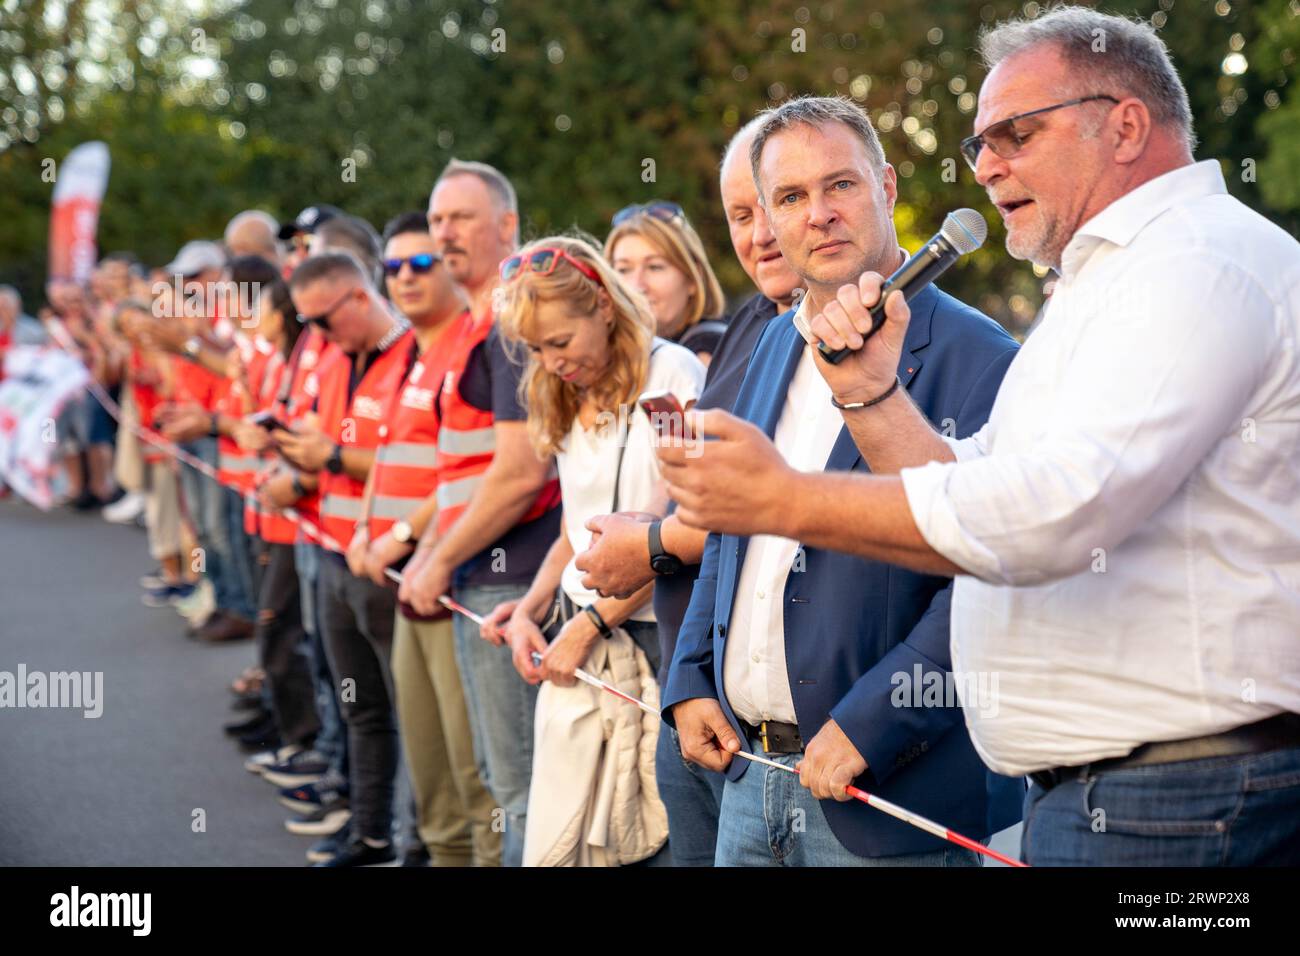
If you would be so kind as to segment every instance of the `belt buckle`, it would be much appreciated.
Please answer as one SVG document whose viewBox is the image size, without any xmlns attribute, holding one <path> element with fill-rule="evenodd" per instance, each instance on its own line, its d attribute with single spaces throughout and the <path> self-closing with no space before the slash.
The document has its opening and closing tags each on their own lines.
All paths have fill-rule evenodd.
<svg viewBox="0 0 1300 956">
<path fill-rule="evenodd" d="M 770 754 L 769 744 L 767 734 L 767 721 L 760 721 L 759 728 L 759 734 L 762 742 L 764 754 Z"/>
</svg>

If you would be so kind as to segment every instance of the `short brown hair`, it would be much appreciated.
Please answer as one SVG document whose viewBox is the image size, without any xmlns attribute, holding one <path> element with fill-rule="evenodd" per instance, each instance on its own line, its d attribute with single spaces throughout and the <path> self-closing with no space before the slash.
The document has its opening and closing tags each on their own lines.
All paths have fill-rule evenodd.
<svg viewBox="0 0 1300 956">
<path fill-rule="evenodd" d="M 837 122 L 848 126 L 866 147 L 870 164 L 877 177 L 882 175 L 886 162 L 882 145 L 867 113 L 853 101 L 845 97 L 804 96 L 786 102 L 758 115 L 761 121 L 750 147 L 750 157 L 753 176 L 762 203 L 763 199 L 759 170 L 762 152 L 767 140 L 777 133 L 788 130 L 797 125 L 805 125 L 820 129 L 828 123 Z"/>
</svg>

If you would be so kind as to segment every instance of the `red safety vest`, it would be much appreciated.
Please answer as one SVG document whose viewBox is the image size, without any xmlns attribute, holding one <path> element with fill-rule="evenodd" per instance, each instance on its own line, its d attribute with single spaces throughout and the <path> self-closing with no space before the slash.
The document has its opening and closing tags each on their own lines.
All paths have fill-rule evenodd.
<svg viewBox="0 0 1300 956">
<path fill-rule="evenodd" d="M 448 369 L 448 358 L 455 349 L 455 343 L 473 322 L 471 314 L 467 309 L 463 314 L 452 319 L 434 347 L 419 356 L 380 430 L 381 445 L 376 449 L 368 527 L 372 540 L 387 532 L 397 520 L 408 517 L 433 491 L 437 481 L 436 465 L 439 428 L 438 395 Z"/>
<path fill-rule="evenodd" d="M 249 391 L 245 391 L 244 382 L 230 381 L 230 386 L 215 404 L 215 412 L 238 419 L 265 406 L 269 396 L 274 396 L 284 362 L 282 355 L 269 343 L 260 338 L 255 340 L 244 339 L 239 345 Z M 246 495 L 254 488 L 256 477 L 263 464 L 262 458 L 255 452 L 243 450 L 233 438 L 221 434 L 218 439 L 218 477 L 221 482 L 233 486 Z"/>
<path fill-rule="evenodd" d="M 408 328 L 371 363 L 349 399 L 348 387 L 354 356 L 343 356 L 343 360 L 332 362 L 319 373 L 320 393 L 316 404 L 322 430 L 344 448 L 376 449 L 380 441 L 379 430 L 393 397 L 398 392 L 409 369 L 411 352 L 414 345 L 414 334 Z M 322 498 L 320 512 L 321 528 L 344 549 L 350 543 L 361 512 L 365 483 L 344 473 L 336 475 L 322 469 L 320 476 Z"/>
<path fill-rule="evenodd" d="M 438 401 L 441 421 L 438 436 L 436 468 L 437 477 L 438 533 L 445 534 L 460 516 L 483 481 L 483 474 L 491 464 L 495 449 L 494 415 L 464 401 L 460 394 L 460 382 L 470 357 L 476 347 L 486 339 L 492 328 L 491 318 L 469 320 L 447 350 L 446 371 Z M 561 496 L 558 478 L 553 477 L 541 491 L 520 523 L 534 520 L 559 504 Z"/>
</svg>

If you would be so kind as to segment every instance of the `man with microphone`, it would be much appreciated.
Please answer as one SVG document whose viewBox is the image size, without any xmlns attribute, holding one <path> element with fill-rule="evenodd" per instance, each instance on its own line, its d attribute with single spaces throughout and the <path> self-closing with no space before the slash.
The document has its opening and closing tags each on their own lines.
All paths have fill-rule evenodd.
<svg viewBox="0 0 1300 956">
<path fill-rule="evenodd" d="M 660 454 L 681 520 L 731 534 L 768 533 L 933 573 L 957 575 L 952 599 L 953 667 L 999 674 L 998 708 L 965 707 L 965 721 L 983 761 L 999 773 L 1029 775 L 1022 854 L 1033 865 L 1236 865 L 1300 863 L 1300 418 L 1300 244 L 1228 195 L 1217 162 L 1193 163 L 1189 102 L 1162 43 L 1149 26 L 1079 8 L 1060 8 L 1032 21 L 1002 24 L 980 38 L 989 72 L 964 154 L 1005 220 L 1011 255 L 1055 268 L 1060 276 L 1045 317 L 1006 375 L 987 425 L 965 440 L 938 434 L 926 412 L 893 388 L 898 360 L 921 312 L 891 292 L 884 326 L 863 342 L 881 288 L 878 274 L 844 286 L 811 325 L 828 348 L 854 350 L 843 363 L 816 366 L 838 401 L 864 403 L 845 417 L 872 475 L 798 474 L 757 428 L 715 411 L 697 417 L 698 432 L 715 439 L 693 458 L 667 447 Z M 856 765 L 841 756 L 812 769 L 839 799 Z"/>
<path fill-rule="evenodd" d="M 951 581 L 811 547 L 795 535 L 742 537 L 710 534 L 663 691 L 664 716 L 678 728 L 684 758 L 727 774 L 718 826 L 716 864 L 757 866 L 978 865 L 979 857 L 890 818 L 839 805 L 821 781 L 807 791 L 786 771 L 731 758 L 743 746 L 787 767 L 846 766 L 863 787 L 982 839 L 1017 820 L 1022 784 L 988 774 L 972 748 L 954 697 L 899 694 L 900 684 L 950 684 L 948 612 Z M 771 320 L 761 332 L 733 407 L 796 468 L 812 473 L 862 473 L 866 467 L 799 326 L 828 306 L 841 286 L 867 270 L 892 270 L 903 261 L 892 220 L 897 184 L 866 113 L 848 99 L 805 97 L 766 113 L 750 144 L 755 187 L 780 251 L 808 290 L 798 309 Z M 895 364 L 904 386 L 922 408 L 962 436 L 982 426 L 1016 343 L 989 319 L 930 286 L 913 301 L 918 317 Z"/>
</svg>

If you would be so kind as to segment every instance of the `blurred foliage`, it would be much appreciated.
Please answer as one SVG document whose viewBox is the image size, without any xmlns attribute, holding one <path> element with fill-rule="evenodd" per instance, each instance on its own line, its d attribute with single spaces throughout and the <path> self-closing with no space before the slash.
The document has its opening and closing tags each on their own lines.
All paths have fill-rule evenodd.
<svg viewBox="0 0 1300 956">
<path fill-rule="evenodd" d="M 488 161 L 508 172 L 518 187 L 527 236 L 577 226 L 602 236 L 615 209 L 658 196 L 680 201 L 704 236 L 719 275 L 733 296 L 748 295 L 747 282 L 730 250 L 716 186 L 718 157 L 733 131 L 757 110 L 802 93 L 851 95 L 868 109 L 900 177 L 899 233 L 906 245 L 928 238 L 949 209 L 969 205 L 984 211 L 992 227 L 989 244 L 944 278 L 944 286 L 1017 330 L 1029 323 L 1041 299 L 1041 276 L 1005 254 L 1000 221 L 956 152 L 970 129 L 983 70 L 973 52 L 979 26 L 1016 14 L 1037 15 L 1037 3 L 884 0 L 875 3 L 754 0 L 564 0 L 563 4 L 521 0 L 101 0 L 97 3 L 0 0 L 0 281 L 18 281 L 30 297 L 43 277 L 50 189 L 40 176 L 41 162 L 89 138 L 107 141 L 114 161 L 99 232 L 103 251 L 129 247 L 156 264 L 188 238 L 219 236 L 230 214 L 255 205 L 286 219 L 313 202 L 331 202 L 376 223 L 425 203 L 434 175 L 451 156 Z M 1300 95 L 1291 81 L 1300 44 L 1300 0 L 1153 0 L 1104 8 L 1153 20 L 1168 44 L 1189 90 L 1203 157 L 1220 158 L 1232 193 L 1295 233 L 1300 221 Z M 650 159 L 655 180 L 643 180 Z"/>
</svg>

